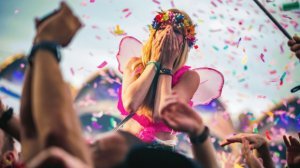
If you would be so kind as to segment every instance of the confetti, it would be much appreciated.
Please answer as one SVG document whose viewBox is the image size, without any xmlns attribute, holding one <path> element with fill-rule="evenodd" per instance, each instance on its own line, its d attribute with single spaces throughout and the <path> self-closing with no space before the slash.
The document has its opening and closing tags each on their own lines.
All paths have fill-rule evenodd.
<svg viewBox="0 0 300 168">
<path fill-rule="evenodd" d="M 96 1 L 94 0 L 90 0 L 90 3 L 94 3 Z"/>
<path fill-rule="evenodd" d="M 107 61 L 104 61 L 99 65 L 96 67 L 99 68 L 99 69 L 105 67 L 107 65 Z"/>
<path fill-rule="evenodd" d="M 286 75 L 286 72 L 284 72 L 280 78 L 280 86 L 283 85 L 283 81 Z"/>
<path fill-rule="evenodd" d="M 248 57 L 246 54 L 247 53 L 245 53 L 242 59 L 242 64 L 245 65 L 247 63 Z"/>
<path fill-rule="evenodd" d="M 219 48 L 217 46 L 213 46 L 214 50 L 219 51 Z"/>
<path fill-rule="evenodd" d="M 73 77 L 75 73 L 73 68 L 71 66 L 70 71 L 72 75 Z"/>
<path fill-rule="evenodd" d="M 171 7 L 174 8 L 175 8 L 175 5 L 173 0 L 171 0 Z"/>
<path fill-rule="evenodd" d="M 238 48 L 241 41 L 241 37 L 240 37 L 237 43 L 237 48 Z"/>
<path fill-rule="evenodd" d="M 266 129 L 265 134 L 268 140 L 271 140 L 271 138 L 270 134 L 268 130 L 267 131 Z"/>
<path fill-rule="evenodd" d="M 153 0 L 151 1 L 159 5 L 161 3 L 157 0 Z"/>
<path fill-rule="evenodd" d="M 262 52 L 260 55 L 260 60 L 261 58 L 262 62 L 265 62 L 264 58 L 264 54 Z"/>
<path fill-rule="evenodd" d="M 124 30 L 121 29 L 119 25 L 118 24 L 113 32 L 115 35 L 126 35 L 125 31 L 124 33 Z"/>
</svg>

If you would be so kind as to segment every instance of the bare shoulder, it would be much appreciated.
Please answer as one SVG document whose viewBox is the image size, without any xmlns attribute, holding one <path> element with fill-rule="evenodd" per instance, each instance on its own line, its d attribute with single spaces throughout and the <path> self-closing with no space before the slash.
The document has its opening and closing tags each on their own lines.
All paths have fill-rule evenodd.
<svg viewBox="0 0 300 168">
<path fill-rule="evenodd" d="M 183 74 L 181 78 L 181 81 L 184 81 L 186 83 L 192 83 L 198 85 L 200 82 L 200 78 L 199 74 L 195 71 L 191 70 L 189 70 Z M 191 82 L 192 81 L 194 82 Z"/>
</svg>

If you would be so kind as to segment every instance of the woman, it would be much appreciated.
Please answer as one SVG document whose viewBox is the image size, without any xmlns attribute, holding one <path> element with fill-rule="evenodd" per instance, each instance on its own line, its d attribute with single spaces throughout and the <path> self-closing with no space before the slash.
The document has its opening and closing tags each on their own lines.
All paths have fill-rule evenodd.
<svg viewBox="0 0 300 168">
<path fill-rule="evenodd" d="M 175 92 L 183 102 L 190 103 L 192 98 L 200 83 L 200 78 L 197 72 L 191 70 L 185 64 L 190 48 L 194 46 L 196 40 L 195 35 L 195 26 L 190 18 L 185 12 L 176 9 L 172 9 L 158 13 L 154 20 L 150 29 L 151 33 L 149 39 L 143 47 L 142 57 L 133 57 L 128 63 L 124 72 L 122 87 L 120 91 L 119 109 L 124 116 L 134 112 L 133 120 L 129 120 L 124 126 L 123 129 L 136 135 L 145 142 L 156 142 L 160 144 L 172 146 L 176 143 L 176 137 L 172 130 L 163 123 L 160 119 L 160 112 L 164 105 L 165 97 Z"/>
</svg>

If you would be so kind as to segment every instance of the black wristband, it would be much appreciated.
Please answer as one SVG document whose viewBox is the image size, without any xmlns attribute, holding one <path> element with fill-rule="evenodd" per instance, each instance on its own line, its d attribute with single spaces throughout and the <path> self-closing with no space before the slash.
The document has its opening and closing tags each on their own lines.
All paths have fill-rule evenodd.
<svg viewBox="0 0 300 168">
<path fill-rule="evenodd" d="M 171 69 L 161 68 L 160 70 L 160 74 L 171 75 L 172 77 L 172 70 Z"/>
<path fill-rule="evenodd" d="M 30 55 L 28 57 L 28 61 L 31 66 L 34 58 L 35 53 L 40 49 L 43 49 L 51 52 L 57 61 L 58 62 L 60 62 L 61 58 L 60 50 L 61 46 L 58 44 L 54 42 L 47 41 L 43 41 L 39 43 L 34 45 L 31 50 Z"/>
<path fill-rule="evenodd" d="M 209 136 L 209 130 L 207 126 L 205 126 L 204 131 L 199 135 L 194 137 L 190 137 L 190 140 L 192 144 L 202 144 Z"/>
<path fill-rule="evenodd" d="M 3 128 L 12 117 L 13 115 L 13 107 L 12 109 L 11 107 L 7 109 L 2 115 L 0 119 L 0 128 Z"/>
</svg>

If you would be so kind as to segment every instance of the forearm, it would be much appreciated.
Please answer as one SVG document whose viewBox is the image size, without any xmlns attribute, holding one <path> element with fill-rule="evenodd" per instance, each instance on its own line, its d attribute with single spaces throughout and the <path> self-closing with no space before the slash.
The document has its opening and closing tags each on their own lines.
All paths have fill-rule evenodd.
<svg viewBox="0 0 300 168">
<path fill-rule="evenodd" d="M 147 66 L 143 72 L 136 81 L 132 82 L 127 88 L 122 88 L 122 98 L 124 106 L 128 112 L 135 112 L 143 102 L 150 88 L 156 73 L 155 65 L 153 64 L 151 64 Z"/>
<path fill-rule="evenodd" d="M 265 168 L 273 168 L 275 167 L 271 156 L 269 150 L 268 146 L 269 145 L 265 144 L 263 145 L 259 148 L 256 151 L 257 157 L 259 157 L 263 159 L 263 164 Z"/>
<path fill-rule="evenodd" d="M 158 79 L 157 87 L 156 92 L 155 100 L 154 111 L 155 113 L 159 113 L 161 110 L 163 103 L 164 99 L 165 101 L 165 96 L 172 94 L 172 76 L 168 75 L 160 75 Z"/>
<path fill-rule="evenodd" d="M 18 118 L 14 116 L 13 116 L 2 129 L 7 133 L 20 142 L 20 122 Z"/>
<path fill-rule="evenodd" d="M 192 144 L 192 149 L 194 157 L 195 160 L 202 166 L 208 168 L 216 168 L 220 166 L 217 164 L 217 160 L 215 150 L 212 144 L 210 137 L 209 137 L 201 144 Z"/>
</svg>

